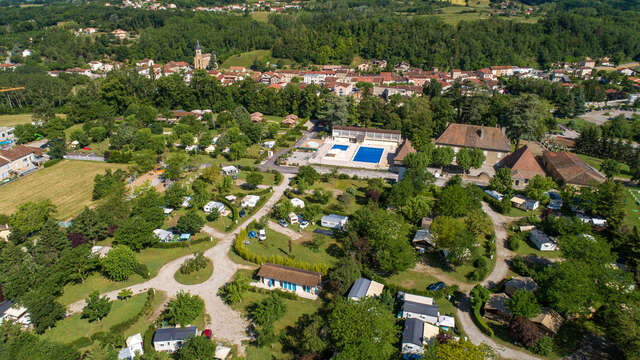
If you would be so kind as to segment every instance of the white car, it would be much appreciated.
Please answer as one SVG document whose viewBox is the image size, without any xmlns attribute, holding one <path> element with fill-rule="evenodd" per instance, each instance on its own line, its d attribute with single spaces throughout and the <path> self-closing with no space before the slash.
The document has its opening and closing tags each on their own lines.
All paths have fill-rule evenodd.
<svg viewBox="0 0 640 360">
<path fill-rule="evenodd" d="M 300 229 L 301 228 L 302 229 L 306 228 L 309 224 L 309 222 L 305 220 L 303 221 L 299 224 Z"/>
<path fill-rule="evenodd" d="M 266 240 L 266 233 L 265 229 L 260 229 L 262 230 L 259 230 L 258 236 L 259 240 L 263 241 Z"/>
</svg>

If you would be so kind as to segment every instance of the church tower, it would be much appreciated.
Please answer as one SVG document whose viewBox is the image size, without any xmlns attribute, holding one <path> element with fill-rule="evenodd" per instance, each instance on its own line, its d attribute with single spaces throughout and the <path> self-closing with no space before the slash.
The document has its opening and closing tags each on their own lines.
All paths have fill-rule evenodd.
<svg viewBox="0 0 640 360">
<path fill-rule="evenodd" d="M 209 65 L 209 63 L 211 59 L 211 54 L 202 54 L 202 50 L 200 46 L 199 41 L 197 41 L 195 50 L 194 61 L 194 68 L 197 69 L 202 70 L 206 70 Z M 217 64 L 214 65 L 217 67 Z"/>
</svg>

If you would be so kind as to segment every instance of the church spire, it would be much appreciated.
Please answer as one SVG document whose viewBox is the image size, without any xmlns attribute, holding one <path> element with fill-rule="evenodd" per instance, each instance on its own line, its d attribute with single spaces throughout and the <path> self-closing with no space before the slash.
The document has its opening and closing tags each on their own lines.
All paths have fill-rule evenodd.
<svg viewBox="0 0 640 360">
<path fill-rule="evenodd" d="M 200 51 L 201 49 L 199 42 L 199 40 L 197 40 L 196 48 L 195 49 L 196 51 Z"/>
</svg>

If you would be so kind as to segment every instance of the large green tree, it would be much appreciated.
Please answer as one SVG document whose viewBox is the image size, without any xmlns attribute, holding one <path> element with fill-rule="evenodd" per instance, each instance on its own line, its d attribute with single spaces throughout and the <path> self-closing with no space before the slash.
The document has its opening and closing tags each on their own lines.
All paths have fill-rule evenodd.
<svg viewBox="0 0 640 360">
<path fill-rule="evenodd" d="M 135 271 L 137 264 L 135 253 L 126 245 L 117 245 L 103 258 L 100 261 L 101 268 L 107 277 L 116 281 L 123 281 L 128 279 Z"/>
<path fill-rule="evenodd" d="M 177 293 L 176 298 L 169 301 L 165 310 L 164 317 L 170 325 L 177 325 L 186 326 L 194 321 L 197 317 L 201 315 L 204 310 L 204 301 L 199 296 L 181 291 Z"/>
</svg>

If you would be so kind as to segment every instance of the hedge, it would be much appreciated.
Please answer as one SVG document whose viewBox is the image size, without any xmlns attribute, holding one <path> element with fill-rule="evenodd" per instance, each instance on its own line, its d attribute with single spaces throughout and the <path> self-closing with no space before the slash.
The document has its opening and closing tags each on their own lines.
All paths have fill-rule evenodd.
<svg viewBox="0 0 640 360">
<path fill-rule="evenodd" d="M 206 237 L 200 237 L 200 238 L 193 240 L 186 241 L 166 242 L 158 242 L 152 245 L 152 248 L 170 249 L 173 248 L 186 248 L 191 246 L 194 245 L 205 242 L 210 241 L 210 238 Z"/>
<path fill-rule="evenodd" d="M 492 329 L 484 322 L 480 313 L 480 308 L 481 307 L 477 306 L 476 307 L 472 306 L 472 320 L 473 318 L 475 324 L 486 334 L 491 337 L 493 337 L 494 333 Z"/>
<path fill-rule="evenodd" d="M 248 238 L 246 229 L 242 229 L 238 234 L 234 242 L 234 252 L 242 258 L 247 261 L 260 265 L 267 263 L 270 263 L 287 266 L 304 270 L 318 272 L 324 275 L 328 274 L 329 266 L 325 264 L 313 264 L 294 260 L 286 257 L 278 256 L 270 256 L 268 257 L 255 254 L 250 252 L 245 246 L 243 242 Z"/>
<path fill-rule="evenodd" d="M 131 327 L 136 322 L 146 313 L 151 310 L 151 306 L 155 296 L 155 290 L 150 288 L 147 292 L 147 297 L 144 304 L 142 308 L 135 316 L 124 321 L 116 324 L 110 327 L 110 332 L 115 333 L 122 333 Z"/>
<path fill-rule="evenodd" d="M 46 161 L 43 165 L 44 168 L 47 168 L 52 166 L 60 162 L 63 159 L 58 158 L 56 159 L 52 159 L 48 161 Z"/>
</svg>

